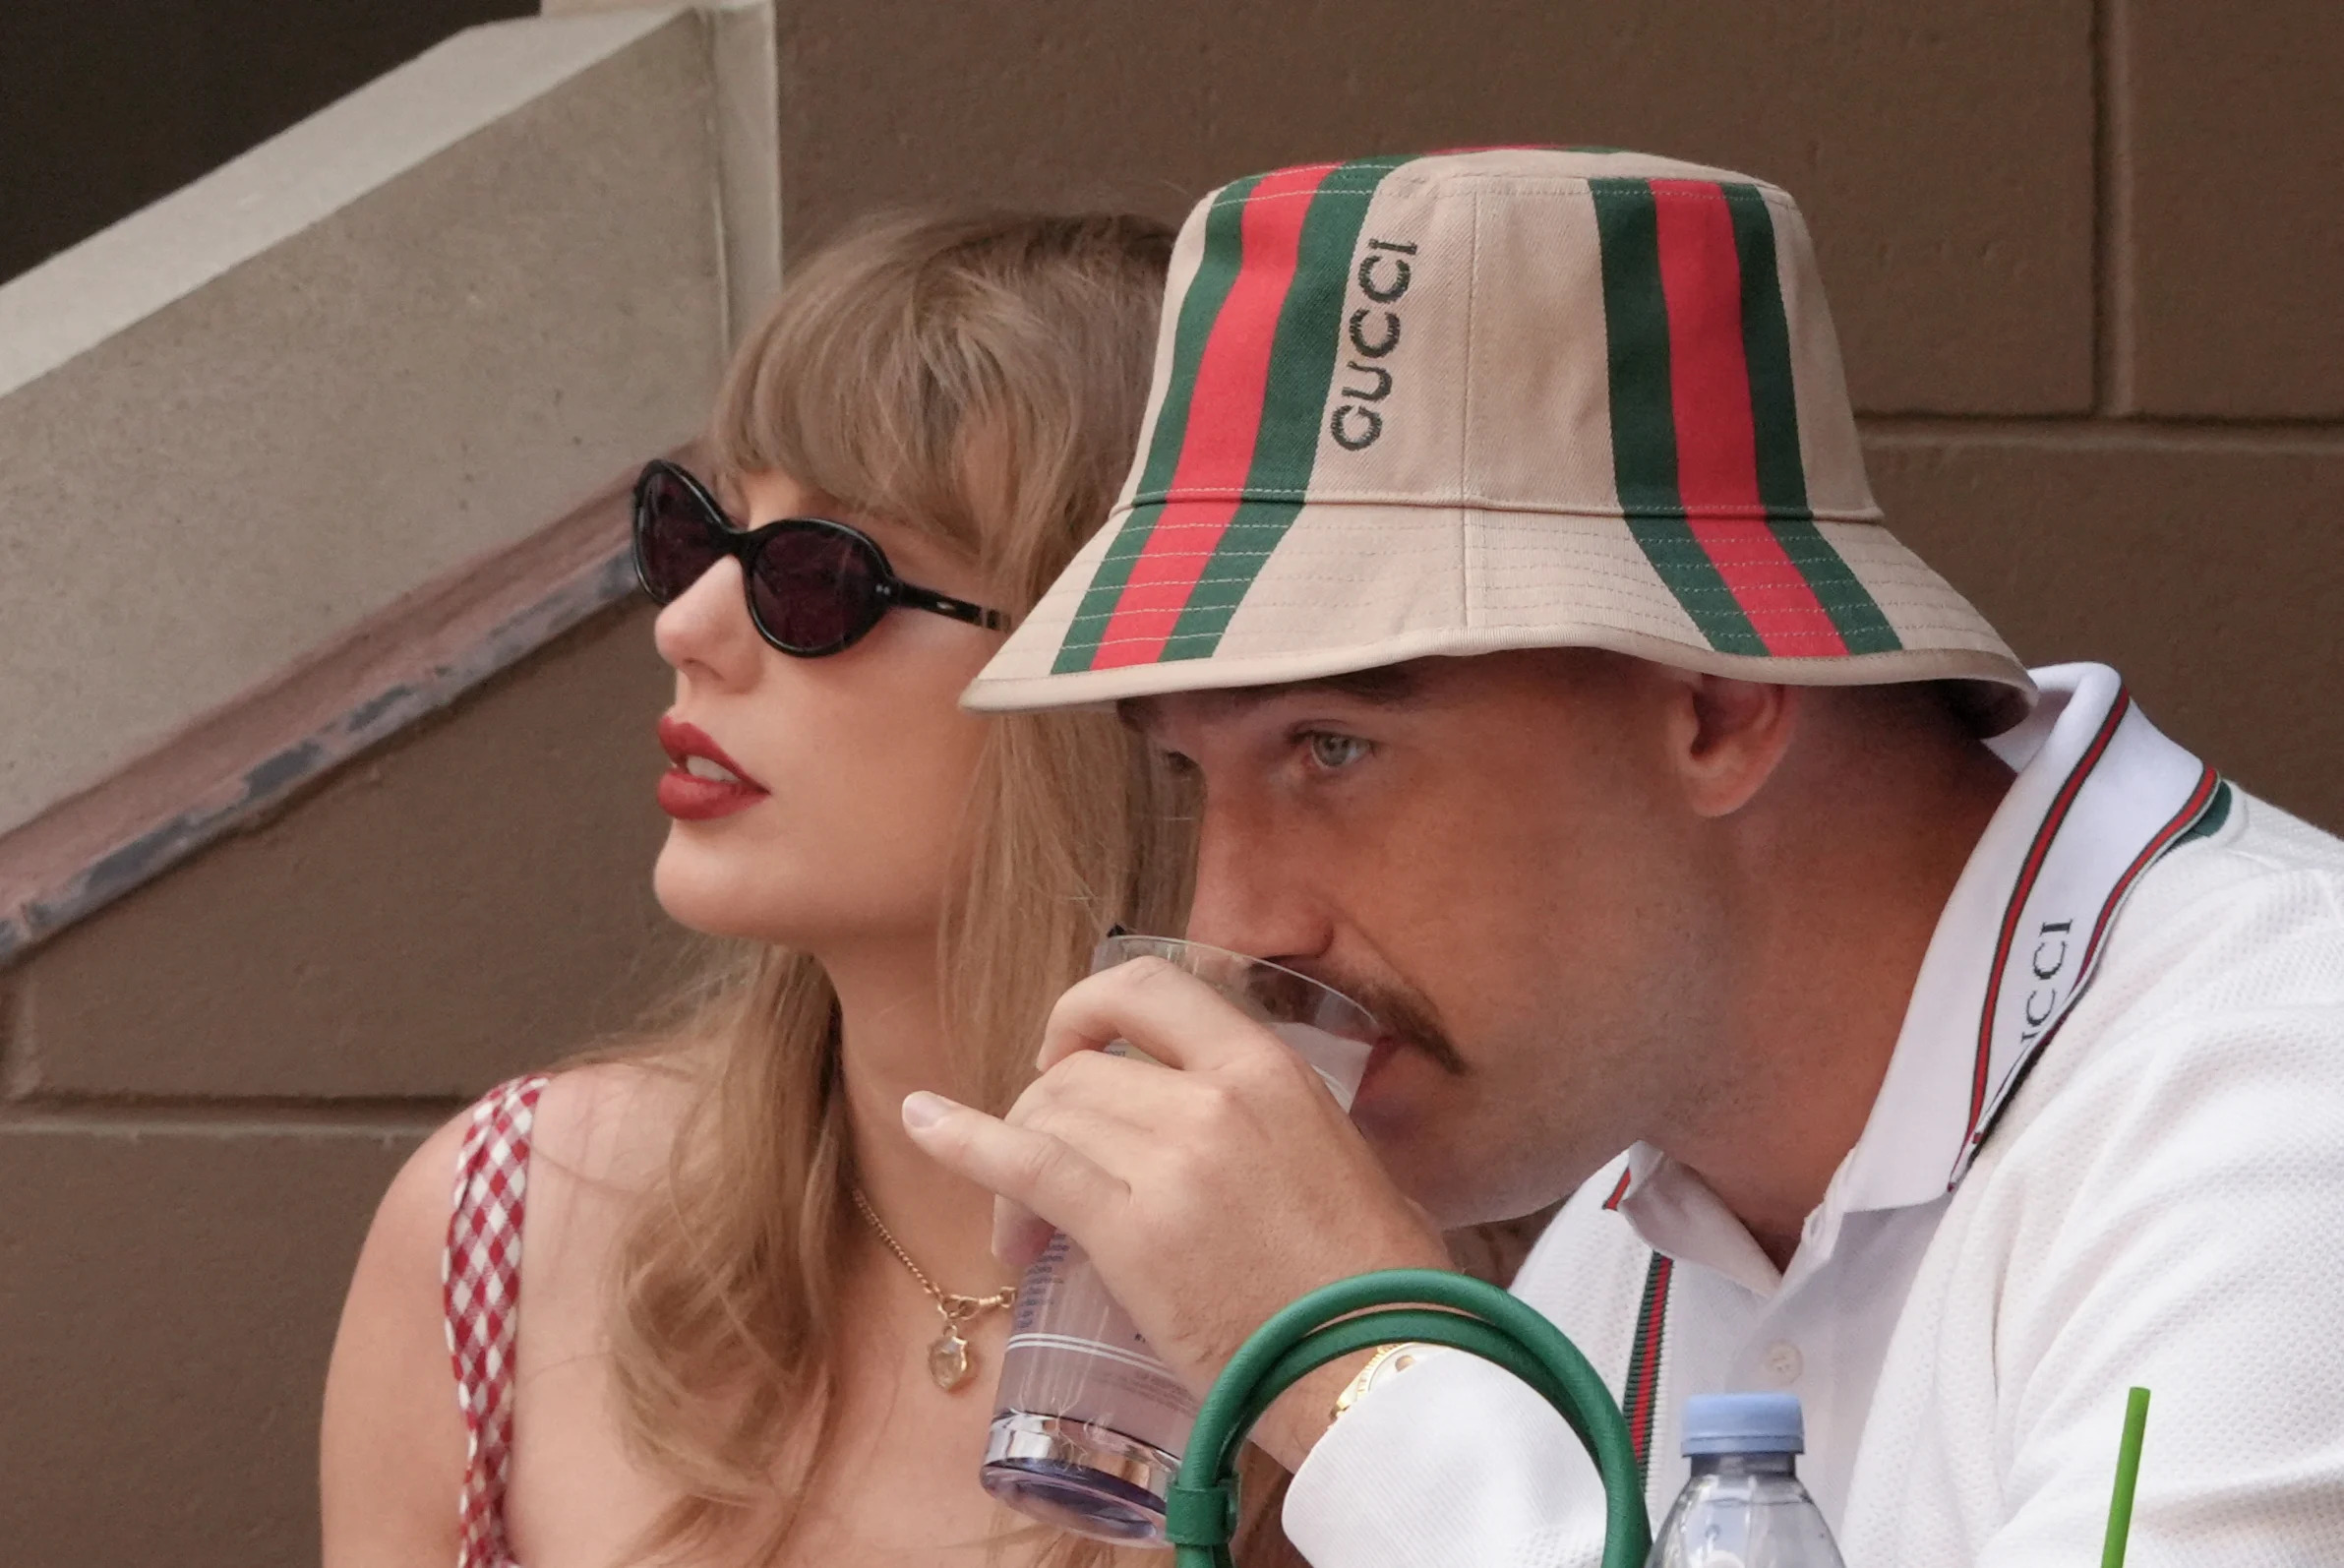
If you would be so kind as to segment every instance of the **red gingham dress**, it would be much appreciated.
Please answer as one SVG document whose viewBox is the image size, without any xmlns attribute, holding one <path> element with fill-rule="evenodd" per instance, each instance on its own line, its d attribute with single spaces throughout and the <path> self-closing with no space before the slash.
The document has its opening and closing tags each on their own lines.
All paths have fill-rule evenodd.
<svg viewBox="0 0 2344 1568">
<path fill-rule="evenodd" d="M 460 1500 L 461 1538 L 457 1568 L 514 1568 L 505 1532 L 504 1508 L 512 1434 L 513 1351 L 517 1328 L 522 1227 L 534 1112 L 546 1075 L 514 1079 L 490 1090 L 471 1110 L 471 1123 L 459 1153 L 443 1272 L 445 1316 L 458 1398 L 467 1432 L 467 1465 Z"/>
</svg>

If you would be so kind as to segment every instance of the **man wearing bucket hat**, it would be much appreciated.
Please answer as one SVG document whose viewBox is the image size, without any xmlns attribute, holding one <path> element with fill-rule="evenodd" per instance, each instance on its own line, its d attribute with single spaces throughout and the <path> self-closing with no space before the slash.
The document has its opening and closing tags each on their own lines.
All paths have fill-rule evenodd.
<svg viewBox="0 0 2344 1568">
<path fill-rule="evenodd" d="M 1854 1565 L 2083 1562 L 2099 1543 L 2128 1387 L 2157 1396 L 2132 1535 L 2136 1562 L 2344 1562 L 2344 845 L 2238 790 L 2154 729 L 2104 666 L 2026 671 L 1968 603 L 1887 533 L 1870 493 L 1805 223 L 1785 193 L 1742 176 L 1621 151 L 1497 150 L 1289 169 L 1233 183 L 1201 203 L 1176 247 L 1147 429 L 1116 513 L 968 694 L 981 711 L 1114 702 L 1204 788 L 1193 936 L 1298 967 L 1364 1000 L 1388 1028 L 1349 1122 L 1279 1044 L 1182 974 L 1134 964 L 1078 985 L 1052 1016 L 1040 1077 L 1005 1120 L 918 1094 L 904 1116 L 931 1153 L 1004 1196 L 1003 1250 L 1029 1256 L 1039 1222 L 1070 1233 L 1163 1356 L 1201 1388 L 1269 1313 L 1308 1289 L 1367 1269 L 1439 1264 L 1438 1228 L 1523 1214 L 1569 1197 L 1515 1282 L 1614 1381 L 1657 1509 L 1682 1483 L 1675 1415 L 1689 1393 L 1786 1387 L 1805 1402 L 1809 1480 Z M 1603 1515 L 1595 1476 L 1555 1416 L 1500 1372 L 1458 1355 L 1337 1366 L 1286 1397 L 1256 1435 L 1296 1472 L 1287 1527 L 1319 1565 L 1593 1562 Z M 1155 1064 L 1086 1050 L 1124 1036 Z"/>
</svg>

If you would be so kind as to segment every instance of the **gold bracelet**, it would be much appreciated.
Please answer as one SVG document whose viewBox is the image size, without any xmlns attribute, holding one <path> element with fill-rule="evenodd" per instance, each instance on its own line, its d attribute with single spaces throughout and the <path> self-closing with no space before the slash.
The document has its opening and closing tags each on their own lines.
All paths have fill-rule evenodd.
<svg viewBox="0 0 2344 1568">
<path fill-rule="evenodd" d="M 1330 1413 L 1330 1424 L 1344 1416 L 1372 1388 L 1413 1365 L 1427 1353 L 1440 1348 L 1420 1342 L 1404 1342 L 1378 1348 L 1357 1373 L 1337 1397 Z"/>
</svg>

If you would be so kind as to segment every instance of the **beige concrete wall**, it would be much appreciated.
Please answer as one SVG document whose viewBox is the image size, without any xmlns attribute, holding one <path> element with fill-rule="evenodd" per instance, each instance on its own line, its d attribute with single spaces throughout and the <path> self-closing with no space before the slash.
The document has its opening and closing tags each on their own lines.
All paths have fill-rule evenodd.
<svg viewBox="0 0 2344 1568">
<path fill-rule="evenodd" d="M 23 823 L 440 573 L 543 526 L 623 468 L 693 432 L 723 355 L 725 313 L 706 30 L 691 13 L 643 13 L 508 24 L 470 30 L 149 210 L 0 287 L 0 833 Z"/>
<path fill-rule="evenodd" d="M 2321 70 L 2340 42 L 2332 9 L 2296 1 L 2223 12 L 2159 0 L 1593 4 L 1040 6 L 1009 1 L 811 0 L 777 14 L 779 214 L 797 244 L 875 203 L 948 198 L 1136 204 L 1169 215 L 1230 174 L 1303 157 L 1496 139 L 1648 145 L 1750 168 L 1797 189 L 1814 211 L 1884 501 L 1901 528 L 2040 658 L 2112 656 L 2158 719 L 2256 790 L 2344 827 L 2344 709 L 2330 700 L 2344 598 L 2332 498 L 2344 492 L 2344 262 L 2314 205 L 2285 206 L 2344 154 Z M 10 1568 L 116 1561 L 245 1568 L 309 1561 L 315 1393 L 341 1283 L 373 1197 L 400 1152 L 462 1095 L 624 1020 L 664 972 L 644 876 L 658 833 L 647 728 L 663 688 L 638 613 L 585 627 L 455 709 L 1 973 L 0 1332 L 0 1505 Z"/>
</svg>

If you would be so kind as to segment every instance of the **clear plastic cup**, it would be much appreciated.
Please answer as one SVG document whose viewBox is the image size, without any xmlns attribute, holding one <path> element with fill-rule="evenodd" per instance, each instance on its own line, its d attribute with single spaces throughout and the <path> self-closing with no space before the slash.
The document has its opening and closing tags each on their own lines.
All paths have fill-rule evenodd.
<svg viewBox="0 0 2344 1568">
<path fill-rule="evenodd" d="M 997 1402 L 980 1480 L 992 1495 L 1028 1516 L 1092 1538 L 1124 1543 L 1164 1543 L 1166 1498 L 1197 1414 L 1198 1399 L 1153 1353 L 1080 1248 L 1060 1233 L 1023 1278 L 1002 1361 Z M 1316 1069 L 1343 1108 L 1349 1111 L 1379 1030 L 1359 1004 L 1306 976 L 1255 958 L 1175 938 L 1117 935 L 1101 943 L 1093 958 L 1094 973 L 1145 955 L 1162 958 L 1196 976 L 1249 1016 L 1265 1024 Z M 1121 1055 L 1143 1055 L 1119 1040 L 1107 1049 Z"/>
</svg>

